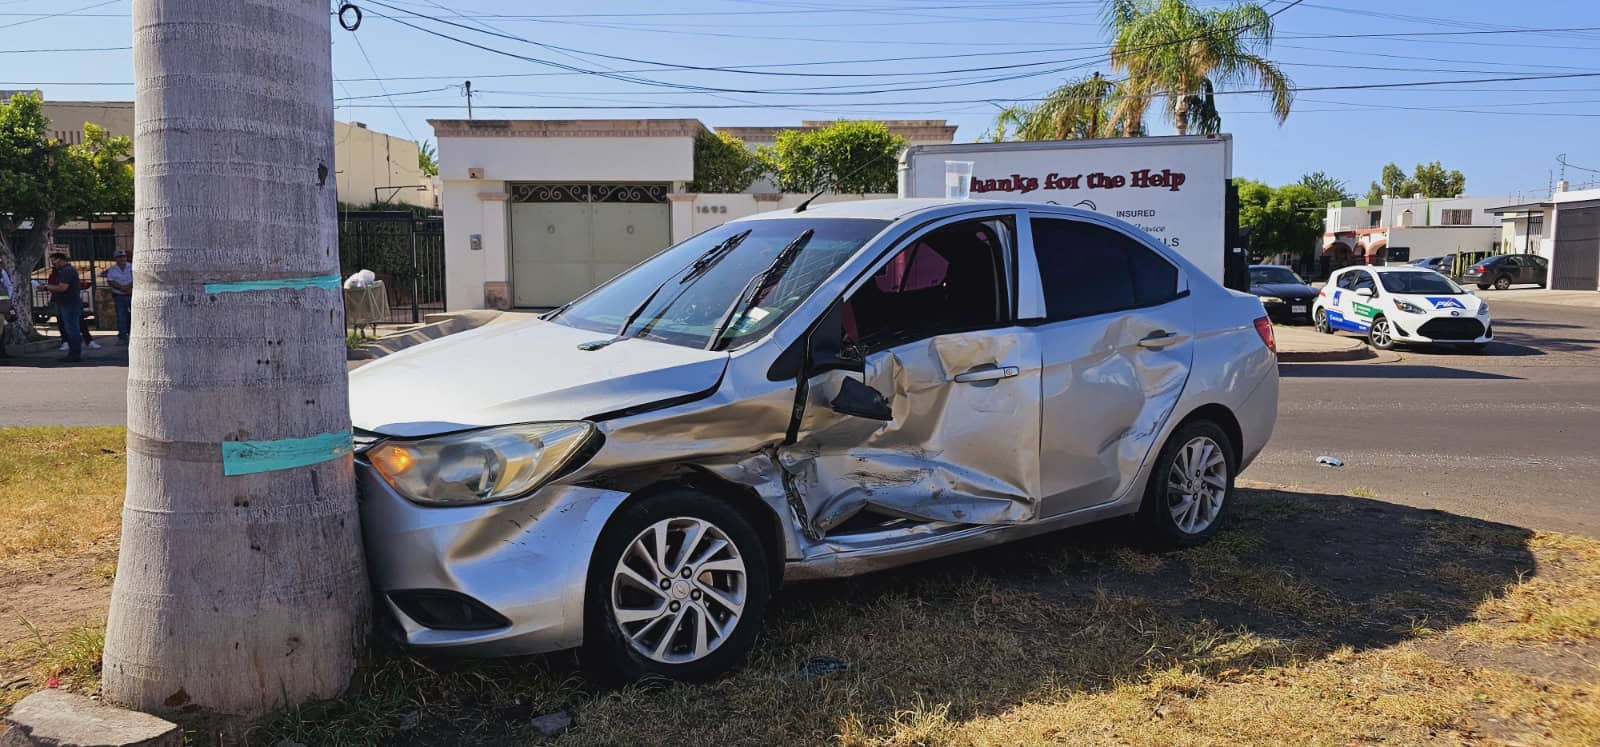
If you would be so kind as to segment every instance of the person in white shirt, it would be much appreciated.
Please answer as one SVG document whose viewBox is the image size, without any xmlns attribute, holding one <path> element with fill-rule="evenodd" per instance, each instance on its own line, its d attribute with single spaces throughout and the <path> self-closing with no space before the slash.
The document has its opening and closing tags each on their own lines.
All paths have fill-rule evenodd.
<svg viewBox="0 0 1600 747">
<path fill-rule="evenodd" d="M 114 252 L 115 264 L 103 271 L 102 276 L 110 288 L 115 307 L 119 343 L 124 345 L 128 343 L 131 327 L 131 293 L 133 282 L 132 268 L 125 250 L 119 249 Z"/>
</svg>

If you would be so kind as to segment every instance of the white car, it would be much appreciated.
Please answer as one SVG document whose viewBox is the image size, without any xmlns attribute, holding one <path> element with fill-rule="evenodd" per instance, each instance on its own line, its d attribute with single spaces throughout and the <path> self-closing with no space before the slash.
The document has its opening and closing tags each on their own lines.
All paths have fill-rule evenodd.
<svg viewBox="0 0 1600 747">
<path fill-rule="evenodd" d="M 1492 340 L 1493 333 L 1488 304 L 1440 273 L 1414 266 L 1356 266 L 1336 270 L 1313 303 L 1312 317 L 1318 331 L 1330 334 L 1340 330 L 1355 332 L 1366 336 L 1373 347 L 1386 350 L 1399 343 L 1456 344 L 1482 351 Z"/>
</svg>

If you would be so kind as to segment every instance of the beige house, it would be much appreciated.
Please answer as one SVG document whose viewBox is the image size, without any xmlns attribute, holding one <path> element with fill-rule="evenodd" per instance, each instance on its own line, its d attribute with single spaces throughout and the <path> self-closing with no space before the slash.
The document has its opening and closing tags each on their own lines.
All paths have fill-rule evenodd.
<svg viewBox="0 0 1600 747">
<path fill-rule="evenodd" d="M 339 202 L 362 205 L 377 202 L 432 208 L 439 207 L 438 192 L 433 179 L 422 174 L 417 158 L 419 145 L 414 141 L 371 130 L 362 122 L 335 122 L 335 168 Z M 50 136 L 66 144 L 81 143 L 83 123 L 92 123 L 104 128 L 113 136 L 134 136 L 134 104 L 127 101 L 44 101 L 42 110 L 49 121 Z"/>
</svg>

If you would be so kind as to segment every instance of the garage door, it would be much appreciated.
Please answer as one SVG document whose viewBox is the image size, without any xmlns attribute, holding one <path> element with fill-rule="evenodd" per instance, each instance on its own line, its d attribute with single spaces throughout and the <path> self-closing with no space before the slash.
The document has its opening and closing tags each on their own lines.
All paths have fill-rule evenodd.
<svg viewBox="0 0 1600 747">
<path fill-rule="evenodd" d="M 512 281 L 513 304 L 519 307 L 553 307 L 562 305 L 666 247 L 670 242 L 670 209 L 667 185 L 593 184 L 526 184 L 513 186 L 511 207 Z"/>
<path fill-rule="evenodd" d="M 1577 209 L 1561 209 L 1556 220 L 1556 233 L 1553 247 L 1551 288 L 1569 290 L 1595 290 L 1600 283 L 1600 206 Z"/>
</svg>

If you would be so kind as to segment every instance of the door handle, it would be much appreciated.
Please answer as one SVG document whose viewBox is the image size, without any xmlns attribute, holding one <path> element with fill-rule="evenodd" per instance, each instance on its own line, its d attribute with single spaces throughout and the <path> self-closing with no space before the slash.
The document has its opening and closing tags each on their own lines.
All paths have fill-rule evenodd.
<svg viewBox="0 0 1600 747">
<path fill-rule="evenodd" d="M 1138 342 L 1138 345 L 1144 348 L 1153 350 L 1162 349 L 1182 341 L 1185 337 L 1176 333 L 1159 330 L 1152 332 Z"/>
<path fill-rule="evenodd" d="M 994 368 L 970 371 L 956 375 L 953 380 L 958 383 L 971 383 L 998 380 L 1018 376 L 1020 372 L 1017 366 L 1007 366 Z"/>
</svg>

